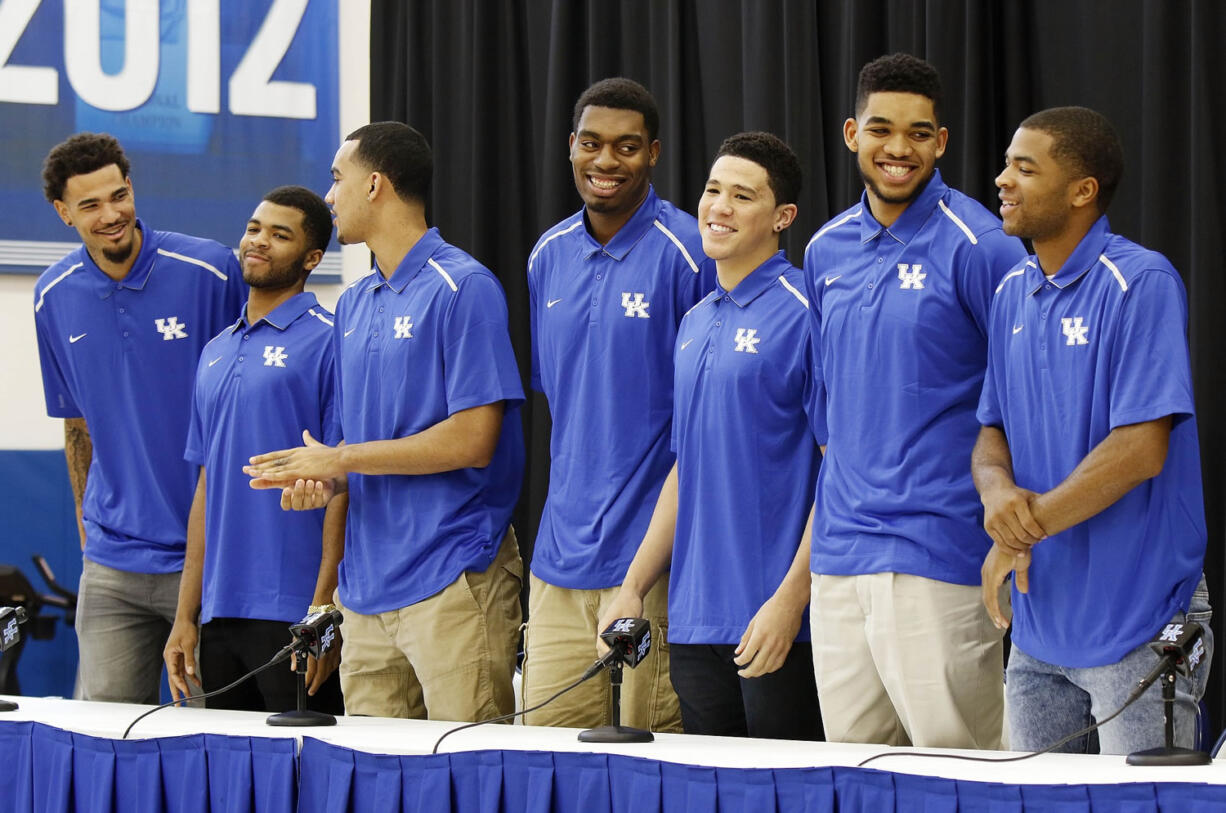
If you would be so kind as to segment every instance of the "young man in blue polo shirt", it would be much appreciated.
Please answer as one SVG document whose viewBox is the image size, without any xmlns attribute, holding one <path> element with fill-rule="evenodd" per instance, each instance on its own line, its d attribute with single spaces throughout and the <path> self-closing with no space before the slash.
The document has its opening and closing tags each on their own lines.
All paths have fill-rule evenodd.
<svg viewBox="0 0 1226 813">
<path fill-rule="evenodd" d="M 611 78 L 595 83 L 580 96 L 574 108 L 569 157 L 583 209 L 544 232 L 527 262 L 532 340 L 532 385 L 547 397 L 552 419 L 550 485 L 533 550 L 523 673 L 523 706 L 534 707 L 577 679 L 591 663 L 598 620 L 613 597 L 650 519 L 651 507 L 675 458 L 668 446 L 672 411 L 672 350 L 680 318 L 713 286 L 694 218 L 657 197 L 649 179 L 660 152 L 657 105 L 648 90 L 627 78 Z M 625 678 L 623 705 L 626 724 L 658 731 L 681 730 L 677 702 L 668 677 L 668 652 L 661 634 L 654 652 Z M 609 723 L 610 682 L 604 673 L 527 717 L 528 724 L 592 727 Z M 658 632 L 667 630 L 667 585 L 663 582 L 647 598 L 644 612 Z"/>
<path fill-rule="evenodd" d="M 978 428 L 974 415 L 985 368 L 988 308 L 998 280 L 1025 254 L 1020 242 L 1003 234 L 999 221 L 977 202 L 946 186 L 935 167 L 949 136 L 940 122 L 941 82 L 932 65 L 903 53 L 871 61 L 860 72 L 854 117 L 844 122 L 844 141 L 854 154 L 866 188 L 859 203 L 822 226 L 807 246 L 805 267 L 819 366 L 826 391 L 828 447 L 817 481 L 812 549 L 812 629 L 814 661 L 826 735 L 832 741 L 997 749 L 1001 741 L 1003 638 L 979 602 L 979 566 L 992 541 L 982 530 L 980 508 L 967 463 Z"/>
<path fill-rule="evenodd" d="M 301 186 L 284 186 L 268 192 L 253 213 L 239 245 L 240 264 L 251 294 L 241 316 L 207 345 L 199 361 L 185 459 L 202 466 L 188 528 L 187 550 L 174 626 L 164 651 L 172 699 L 193 694 L 189 681 L 205 691 L 220 689 L 266 663 L 288 640 L 287 626 L 303 618 L 311 607 L 331 604 L 343 543 L 343 501 L 337 500 L 325 510 L 284 514 L 275 495 L 250 489 L 241 468 L 259 451 L 298 442 L 302 431 L 335 443 L 332 317 L 303 286 L 324 255 L 332 230 L 330 213 L 322 198 Z M 206 703 L 211 707 L 258 711 L 286 711 L 296 707 L 297 677 L 283 666 L 263 673 Z M 310 707 L 335 714 L 344 710 L 333 656 L 320 669 L 312 658 L 307 675 Z"/>
<path fill-rule="evenodd" d="M 43 167 L 44 192 L 65 224 L 74 228 L 84 244 L 47 269 L 35 284 L 35 321 L 48 415 L 65 418 L 65 449 L 84 555 L 77 614 L 80 685 L 83 699 L 143 703 L 157 702 L 162 663 L 161 650 L 173 622 L 184 555 L 187 519 L 197 476 L 196 467 L 183 459 L 196 363 L 203 345 L 234 317 L 247 293 L 233 252 L 216 242 L 148 228 L 136 216 L 129 162 L 117 140 L 107 134 L 79 133 L 50 150 Z"/>
<path fill-rule="evenodd" d="M 779 250 L 780 233 L 793 222 L 802 177 L 798 159 L 787 145 L 769 133 L 740 133 L 722 142 L 698 207 L 704 252 L 716 262 L 718 284 L 681 322 L 675 352 L 675 404 L 671 444 L 678 458 L 663 487 L 649 527 L 616 597 L 601 620 L 602 626 L 619 617 L 638 617 L 653 585 L 668 571 L 670 668 L 687 734 L 820 740 L 821 726 L 805 613 L 809 598 L 809 542 L 806 523 L 820 459 L 817 433 L 822 432 L 822 394 L 812 357 L 811 325 L 801 272 Z"/>
<path fill-rule="evenodd" d="M 1009 621 L 997 604 L 997 589 L 1014 569 L 1012 649 L 1006 677 L 1009 719 L 1014 750 L 1038 750 L 1117 711 L 1157 659 L 1148 645 L 1169 623 L 1195 619 L 1204 627 L 1204 654 L 1193 676 L 1176 679 L 1175 729 L 1179 745 L 1192 747 L 1199 699 L 1205 690 L 1212 650 L 1208 596 L 1202 570 L 1206 540 L 1199 455 L 1188 349 L 1186 294 L 1180 276 L 1164 256 L 1111 233 L 1105 214 L 1123 172 L 1123 149 L 1104 116 L 1086 108 L 1064 107 L 1038 112 L 1022 122 L 1007 151 L 1005 168 L 997 178 L 1005 232 L 1032 240 L 1035 253 L 1002 280 L 992 305 L 988 369 L 978 414 L 982 427 L 974 452 L 973 469 L 985 510 L 985 527 L 995 542 L 983 565 L 983 601 L 1002 630 Z M 1153 685 L 1141 699 L 1098 731 L 1101 752 L 1120 754 L 1164 745 L 1164 716 L 1160 689 Z M 1081 736 L 1061 750 L 1084 753 L 1089 739 Z"/>
<path fill-rule="evenodd" d="M 347 712 L 355 714 L 471 721 L 513 711 L 512 679 L 520 618 L 521 563 L 510 519 L 522 479 L 523 441 L 518 408 L 524 398 L 509 337 L 505 297 L 495 277 L 469 255 L 448 244 L 425 221 L 425 204 L 433 168 L 431 150 L 421 134 L 404 124 L 383 121 L 351 132 L 336 154 L 328 197 L 341 243 L 367 243 L 377 267 L 346 289 L 337 304 L 335 333 L 341 446 L 325 445 L 304 433 L 305 446 L 254 456 L 247 470 L 258 486 L 281 486 L 286 508 L 319 506 L 338 489 L 347 489 L 349 499 L 344 557 L 340 568 L 338 596 L 345 618 L 340 674 Z"/>
</svg>

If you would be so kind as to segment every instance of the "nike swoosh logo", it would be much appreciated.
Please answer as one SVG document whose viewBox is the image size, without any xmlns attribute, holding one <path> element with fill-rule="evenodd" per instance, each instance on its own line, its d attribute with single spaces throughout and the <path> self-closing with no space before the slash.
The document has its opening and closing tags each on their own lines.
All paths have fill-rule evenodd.
<svg viewBox="0 0 1226 813">
<path fill-rule="evenodd" d="M 214 365 L 220 361 L 222 357 L 219 357 L 209 362 L 207 366 L 210 367 L 214 366 Z"/>
<path fill-rule="evenodd" d="M 557 299 L 549 300 L 546 304 L 546 308 L 551 308 L 559 302 L 562 301 L 560 297 Z"/>
<path fill-rule="evenodd" d="M 347 337 L 351 334 L 356 330 L 356 327 L 348 330 L 343 333 L 343 337 Z"/>
<path fill-rule="evenodd" d="M 83 333 L 76 336 L 69 335 L 69 343 L 75 343 L 86 336 L 88 333 Z"/>
<path fill-rule="evenodd" d="M 693 339 L 689 339 L 691 340 L 687 340 L 680 345 L 680 349 L 683 350 L 690 344 L 693 342 Z"/>
<path fill-rule="evenodd" d="M 827 287 L 839 279 L 844 275 L 839 275 L 831 277 L 827 276 L 825 279 L 825 284 Z"/>
<path fill-rule="evenodd" d="M 1017 325 L 1013 327 L 1012 332 L 1015 335 L 1021 331 L 1024 327 L 1024 323 L 1023 325 Z"/>
</svg>

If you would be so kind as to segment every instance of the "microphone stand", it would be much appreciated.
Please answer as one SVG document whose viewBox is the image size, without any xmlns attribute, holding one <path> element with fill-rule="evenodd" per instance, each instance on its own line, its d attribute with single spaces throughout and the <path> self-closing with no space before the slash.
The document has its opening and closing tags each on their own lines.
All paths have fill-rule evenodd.
<svg viewBox="0 0 1226 813">
<path fill-rule="evenodd" d="M 295 663 L 295 671 L 297 678 L 297 709 L 270 715 L 266 720 L 266 724 L 273 726 L 290 726 L 297 727 L 320 726 L 335 726 L 337 721 L 333 715 L 323 712 L 305 709 L 306 695 L 306 672 L 309 647 L 299 638 L 294 645 Z"/>
<path fill-rule="evenodd" d="M 1126 759 L 1127 764 L 1143 766 L 1186 765 L 1206 765 L 1211 763 L 1210 755 L 1202 751 L 1174 746 L 1174 713 L 1176 669 L 1173 662 L 1163 674 L 1161 679 L 1164 709 L 1165 737 L 1165 747 L 1143 750 L 1129 754 Z"/>
<path fill-rule="evenodd" d="M 591 743 L 636 743 L 653 741 L 654 737 L 651 731 L 620 725 L 620 697 L 623 674 L 623 663 L 619 658 L 609 665 L 611 689 L 611 725 L 584 730 L 578 734 L 579 741 Z"/>
</svg>

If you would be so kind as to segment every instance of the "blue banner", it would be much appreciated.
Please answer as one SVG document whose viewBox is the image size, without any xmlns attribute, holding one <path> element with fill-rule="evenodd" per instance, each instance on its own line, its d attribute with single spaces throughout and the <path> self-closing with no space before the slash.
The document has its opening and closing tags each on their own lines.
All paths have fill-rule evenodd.
<svg viewBox="0 0 1226 813">
<path fill-rule="evenodd" d="M 39 272 L 79 241 L 41 194 L 41 163 L 51 147 L 73 133 L 84 130 L 108 132 L 119 138 L 129 156 L 138 214 L 152 227 L 208 237 L 236 247 L 247 219 L 264 192 L 276 186 L 295 182 L 324 194 L 330 184 L 329 167 L 339 140 L 339 93 L 338 0 L 3 0 L 0 4 L 0 188 L 5 216 L 0 219 L 0 272 Z M 339 251 L 329 251 L 330 264 L 339 272 Z"/>
</svg>

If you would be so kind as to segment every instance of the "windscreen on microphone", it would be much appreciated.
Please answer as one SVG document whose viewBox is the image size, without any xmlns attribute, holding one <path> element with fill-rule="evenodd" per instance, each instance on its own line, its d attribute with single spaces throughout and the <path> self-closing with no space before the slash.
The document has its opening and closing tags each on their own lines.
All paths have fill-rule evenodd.
<svg viewBox="0 0 1226 813">
<path fill-rule="evenodd" d="M 1184 676 L 1190 676 L 1200 664 L 1206 654 L 1203 639 L 1203 627 L 1195 621 L 1167 623 L 1150 644 L 1151 649 L 1159 656 L 1165 658 L 1169 656 L 1176 670 Z"/>
<path fill-rule="evenodd" d="M 337 628 L 343 621 L 343 615 L 339 610 L 331 609 L 307 615 L 301 622 L 290 626 L 290 632 L 294 637 L 296 645 L 300 645 L 308 651 L 310 655 L 318 659 L 324 654 L 330 651 L 336 643 Z"/>
<path fill-rule="evenodd" d="M 644 618 L 621 618 L 613 621 L 600 637 L 611 650 L 618 652 L 622 662 L 633 668 L 645 658 L 651 647 L 650 623 Z"/>
<path fill-rule="evenodd" d="M 0 652 L 6 651 L 20 642 L 19 625 L 26 622 L 28 616 L 24 607 L 9 607 L 0 607 Z"/>
</svg>

